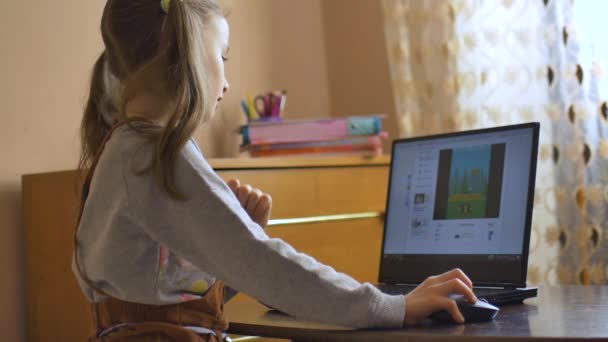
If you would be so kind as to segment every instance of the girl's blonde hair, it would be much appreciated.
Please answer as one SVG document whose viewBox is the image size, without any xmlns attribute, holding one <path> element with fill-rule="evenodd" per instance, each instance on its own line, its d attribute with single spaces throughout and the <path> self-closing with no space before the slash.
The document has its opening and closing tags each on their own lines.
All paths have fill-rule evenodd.
<svg viewBox="0 0 608 342">
<path fill-rule="evenodd" d="M 209 97 L 209 92 L 204 61 L 205 53 L 203 36 L 204 26 L 214 15 L 225 15 L 214 0 L 172 0 L 166 13 L 158 0 L 107 0 L 100 26 L 105 49 L 94 65 L 89 96 L 81 125 L 81 149 L 80 168 L 84 169 L 90 166 L 104 138 L 115 123 L 123 119 L 127 104 L 138 94 L 161 90 L 168 98 L 169 117 L 163 130 L 142 130 L 155 144 L 154 157 L 150 165 L 145 171 L 153 171 L 158 182 L 171 196 L 180 197 L 174 181 L 174 166 L 178 155 L 201 121 L 205 121 L 212 115 L 216 100 Z"/>
</svg>

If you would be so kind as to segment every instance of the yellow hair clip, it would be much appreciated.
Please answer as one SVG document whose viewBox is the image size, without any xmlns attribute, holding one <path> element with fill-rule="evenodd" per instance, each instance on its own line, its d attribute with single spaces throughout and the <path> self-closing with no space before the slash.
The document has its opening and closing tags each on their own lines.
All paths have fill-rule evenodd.
<svg viewBox="0 0 608 342">
<path fill-rule="evenodd" d="M 161 8 L 165 14 L 168 14 L 170 6 L 171 0 L 160 0 L 160 4 Z M 184 0 L 183 0 L 178 0 L 181 1 L 183 4 Z"/>
<path fill-rule="evenodd" d="M 168 14 L 170 6 L 170 1 L 172 0 L 160 0 L 160 4 L 161 8 L 162 9 L 164 13 Z"/>
</svg>

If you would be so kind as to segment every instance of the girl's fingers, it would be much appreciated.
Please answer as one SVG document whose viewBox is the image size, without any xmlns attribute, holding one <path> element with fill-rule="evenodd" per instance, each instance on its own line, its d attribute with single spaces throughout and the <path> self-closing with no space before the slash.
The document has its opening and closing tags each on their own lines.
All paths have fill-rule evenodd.
<svg viewBox="0 0 608 342">
<path fill-rule="evenodd" d="M 249 184 L 241 185 L 238 179 L 231 179 L 226 183 L 235 194 L 241 205 L 253 220 L 264 226 L 265 226 L 269 217 L 272 204 L 272 200 L 269 194 L 264 194 L 261 190 L 252 188 Z"/>
<path fill-rule="evenodd" d="M 271 208 L 271 204 L 272 200 L 269 194 L 263 194 L 260 198 L 258 202 L 257 206 L 252 214 L 256 217 L 263 217 L 268 214 Z"/>
<path fill-rule="evenodd" d="M 237 197 L 239 201 L 244 208 L 246 207 L 249 196 L 250 192 L 251 194 L 252 189 L 250 185 L 243 185 L 245 186 L 240 186 L 237 191 Z"/>
<path fill-rule="evenodd" d="M 434 312 L 445 310 L 451 315 L 455 322 L 464 323 L 464 318 L 458 307 L 458 303 L 450 296 L 457 295 L 461 295 L 472 304 L 477 303 L 477 298 L 472 290 L 472 283 L 468 277 L 459 269 L 455 269 L 446 273 L 428 278 L 412 292 L 406 296 L 406 316 L 404 320 L 407 325 L 416 324 Z"/>
<path fill-rule="evenodd" d="M 441 294 L 447 297 L 453 294 L 459 294 L 464 296 L 469 302 L 473 304 L 477 302 L 477 298 L 471 289 L 464 283 L 459 279 L 455 278 L 436 286 L 441 289 Z"/>
<path fill-rule="evenodd" d="M 441 297 L 436 300 L 440 301 L 438 303 L 440 310 L 446 310 L 452 317 L 456 322 L 461 324 L 465 323 L 465 320 L 463 316 L 459 310 L 457 305 L 455 301 L 449 298 L 443 297 Z"/>
<path fill-rule="evenodd" d="M 247 212 L 251 214 L 254 213 L 260 199 L 262 195 L 262 192 L 258 189 L 253 189 L 250 193 L 248 197 L 247 202 L 244 206 Z"/>
<path fill-rule="evenodd" d="M 240 181 L 237 179 L 230 179 L 227 183 L 228 186 L 236 196 L 237 192 L 237 191 L 240 185 Z"/>
<path fill-rule="evenodd" d="M 471 280 L 466 275 L 463 271 L 457 268 L 437 276 L 431 277 L 427 281 L 432 285 L 441 284 L 453 279 L 458 279 L 464 283 L 467 287 L 472 288 L 473 285 Z"/>
</svg>

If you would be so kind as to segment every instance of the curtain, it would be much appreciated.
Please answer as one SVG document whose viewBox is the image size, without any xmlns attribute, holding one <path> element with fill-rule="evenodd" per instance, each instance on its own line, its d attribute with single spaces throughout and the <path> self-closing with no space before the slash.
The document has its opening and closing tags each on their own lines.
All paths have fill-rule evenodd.
<svg viewBox="0 0 608 342">
<path fill-rule="evenodd" d="M 444 113 L 454 113 L 457 109 L 456 99 L 455 68 L 450 43 L 455 34 L 449 1 L 422 0 L 396 1 L 387 0 L 383 2 L 385 13 L 386 31 L 389 60 L 397 110 L 399 114 L 397 120 L 401 134 L 407 136 L 419 135 L 430 132 L 452 131 L 455 127 L 454 117 Z"/>
<path fill-rule="evenodd" d="M 541 131 L 534 214 L 531 237 L 528 277 L 529 284 L 550 283 L 604 283 L 606 278 L 607 240 L 605 221 L 608 187 L 606 126 L 608 117 L 607 95 L 608 87 L 602 77 L 602 61 L 608 61 L 608 54 L 601 50 L 602 38 L 593 28 L 601 26 L 602 2 L 561 0 L 383 0 L 387 45 L 400 132 L 402 137 L 533 121 L 541 122 Z"/>
</svg>

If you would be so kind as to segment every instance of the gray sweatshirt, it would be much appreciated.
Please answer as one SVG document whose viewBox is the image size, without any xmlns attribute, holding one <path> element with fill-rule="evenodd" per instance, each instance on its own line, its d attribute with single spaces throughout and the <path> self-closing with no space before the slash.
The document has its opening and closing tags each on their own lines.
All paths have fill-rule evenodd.
<svg viewBox="0 0 608 342">
<path fill-rule="evenodd" d="M 116 130 L 107 144 L 96 169 L 85 206 L 78 233 L 80 269 L 95 285 L 108 294 L 121 300 L 154 305 L 173 304 L 200 298 L 216 280 L 220 280 L 235 290 L 243 292 L 284 312 L 303 319 L 358 328 L 396 328 L 401 326 L 405 311 L 404 297 L 383 294 L 369 283 L 362 284 L 305 254 L 300 253 L 282 239 L 270 238 L 258 224 L 252 221 L 237 199 L 221 178 L 215 173 L 193 141 L 187 143 L 176 162 L 175 177 L 178 189 L 188 198 L 184 201 L 173 199 L 158 185 L 151 173 L 138 174 L 137 171 L 148 164 L 152 155 L 152 146 L 146 139 L 127 125 Z M 75 272 L 81 288 L 90 301 L 102 301 L 104 297 L 90 289 Z"/>
</svg>

